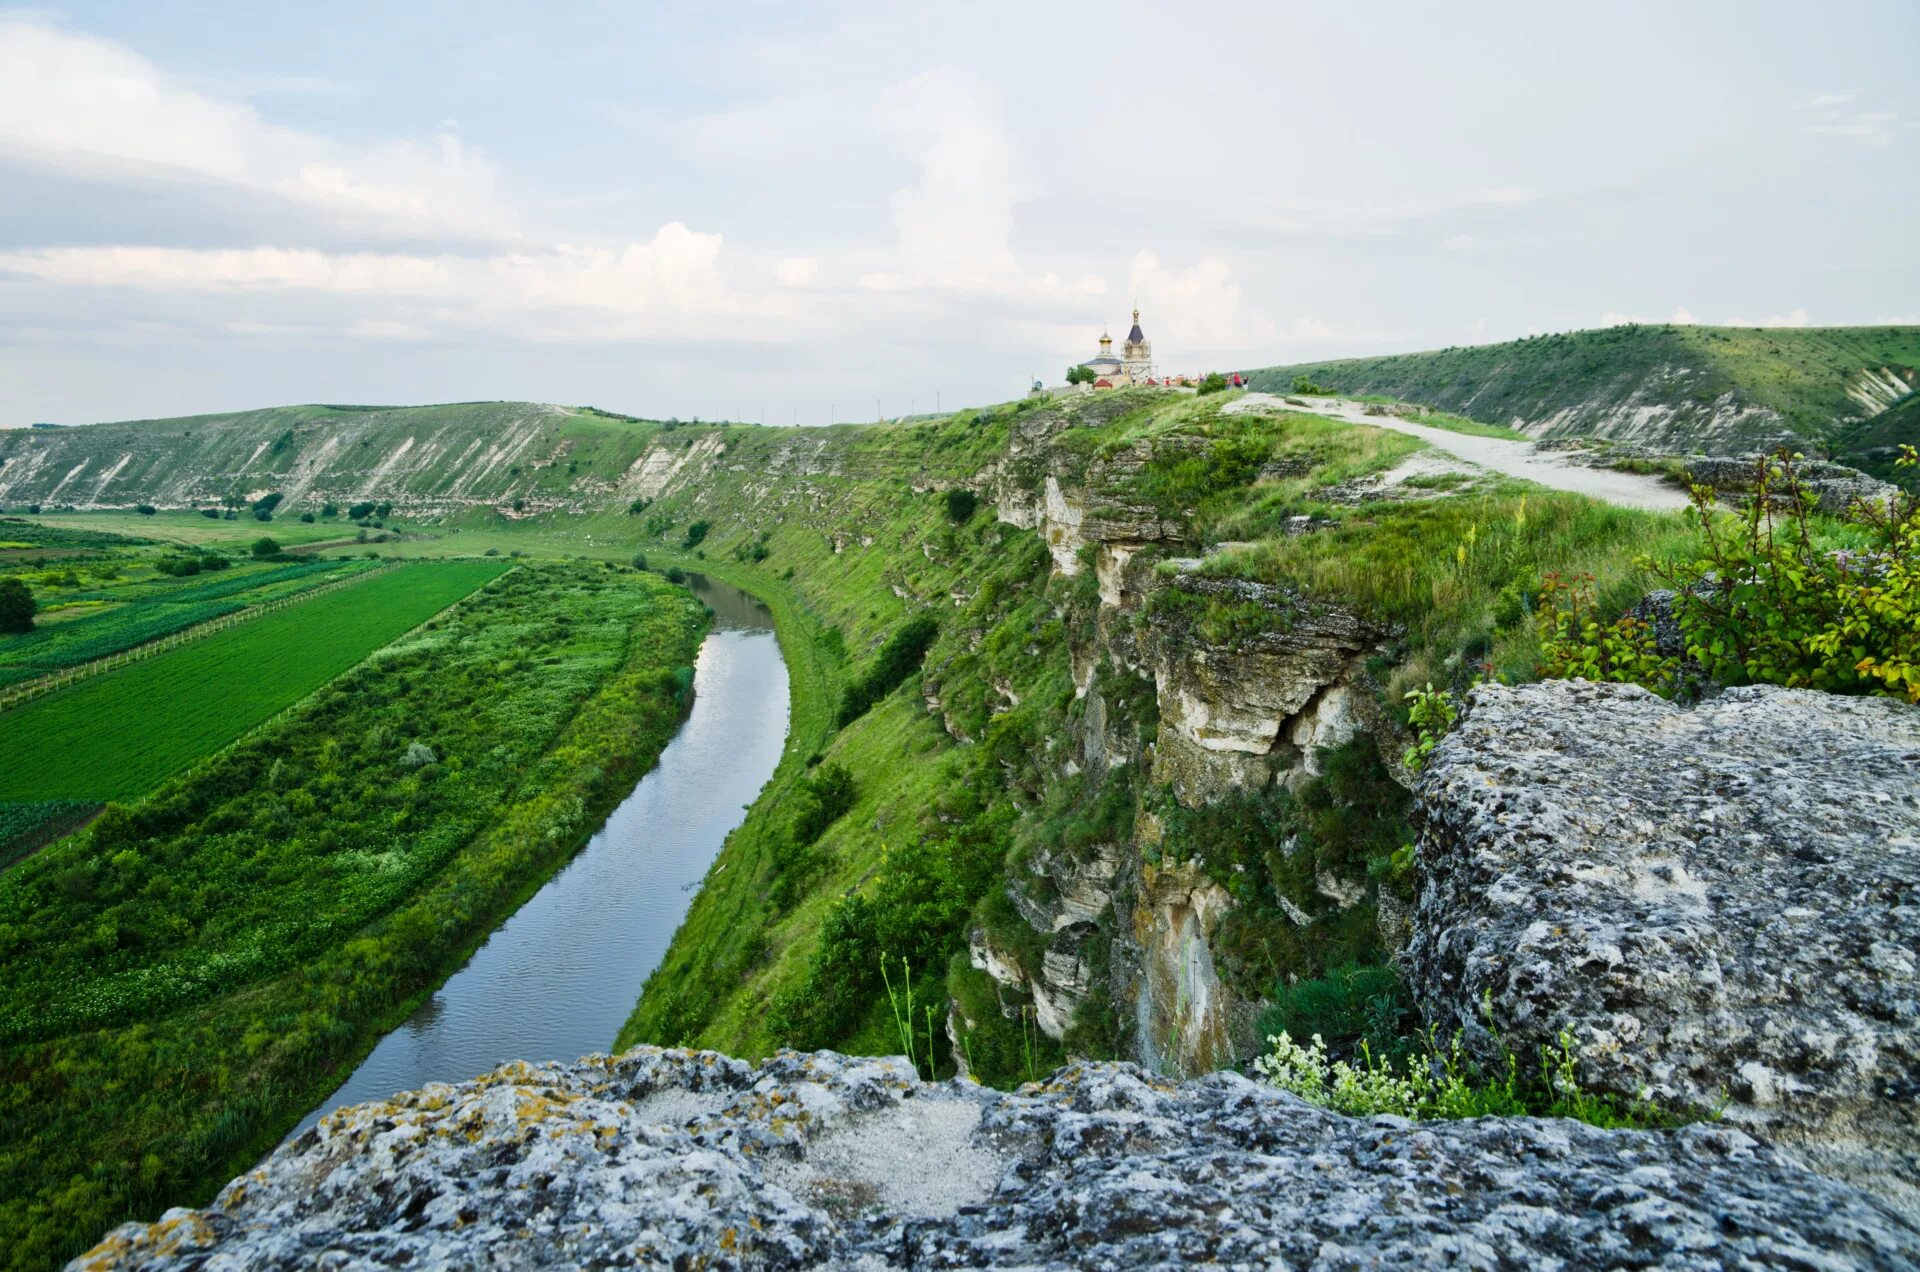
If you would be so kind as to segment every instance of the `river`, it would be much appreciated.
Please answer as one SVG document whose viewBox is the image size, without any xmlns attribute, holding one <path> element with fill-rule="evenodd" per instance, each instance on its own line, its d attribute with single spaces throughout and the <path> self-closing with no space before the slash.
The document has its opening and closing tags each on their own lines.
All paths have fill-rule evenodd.
<svg viewBox="0 0 1920 1272">
<path fill-rule="evenodd" d="M 715 613 L 714 625 L 698 653 L 692 711 L 655 766 L 609 816 L 603 828 L 401 1025 L 386 1035 L 349 1078 L 302 1121 L 297 1133 L 337 1106 L 382 1098 L 432 1082 L 469 1079 L 513 1059 L 569 1059 L 610 1048 L 652 970 L 657 966 L 714 858 L 778 764 L 788 727 L 788 682 L 768 610 L 751 596 L 721 581 L 696 575 L 687 584 Z"/>
</svg>

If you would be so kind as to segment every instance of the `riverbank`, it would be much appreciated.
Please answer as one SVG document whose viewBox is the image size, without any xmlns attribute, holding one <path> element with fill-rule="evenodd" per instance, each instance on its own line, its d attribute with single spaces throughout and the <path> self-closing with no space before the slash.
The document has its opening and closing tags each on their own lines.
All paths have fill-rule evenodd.
<svg viewBox="0 0 1920 1272">
<path fill-rule="evenodd" d="M 120 814 L 125 845 L 100 846 L 100 825 L 9 871 L 0 885 L 0 921 L 11 930 L 0 961 L 51 948 L 18 923 L 45 908 L 37 890 L 58 885 L 71 904 L 112 905 L 119 872 L 152 873 L 173 859 L 211 866 L 223 844 L 272 844 L 229 880 L 202 870 L 183 878 L 204 895 L 282 907 L 256 948 L 285 968 L 251 980 L 236 971 L 213 997 L 193 992 L 173 1010 L 144 1006 L 75 1033 L 14 1038 L 1 1050 L 0 1267 L 43 1268 L 81 1249 L 110 1223 L 208 1197 L 224 1180 L 260 1157 L 576 851 L 656 759 L 680 722 L 706 617 L 689 596 L 655 578 L 558 564 L 520 572 L 547 574 L 607 603 L 635 588 L 638 605 L 562 610 L 549 586 L 477 615 L 472 609 L 339 682 L 299 713 Z M 379 839 L 446 856 L 400 896 L 347 889 L 339 872 L 399 859 Z M 411 828 L 406 812 L 440 785 L 479 781 L 496 770 L 512 782 L 496 795 L 455 785 L 457 808 Z M 191 931 L 210 942 L 248 912 L 223 905 Z M 337 772 L 392 806 L 362 815 Z M 377 913 L 341 927 L 341 900 L 363 895 Z M 222 835 L 204 817 L 251 827 L 266 816 L 276 833 Z M 98 936 L 99 920 L 65 924 L 72 942 Z M 425 712 L 436 705 L 448 723 L 437 730 Z M 152 936 L 132 948 L 154 961 Z M 244 882 L 246 868 L 269 870 L 258 882 Z"/>
</svg>

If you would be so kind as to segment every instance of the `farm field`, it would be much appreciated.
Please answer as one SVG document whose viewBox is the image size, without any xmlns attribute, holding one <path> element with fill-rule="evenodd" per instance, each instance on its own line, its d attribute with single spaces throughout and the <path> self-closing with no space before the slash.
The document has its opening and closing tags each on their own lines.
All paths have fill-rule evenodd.
<svg viewBox="0 0 1920 1272">
<path fill-rule="evenodd" d="M 150 517 L 127 511 L 46 513 L 22 519 L 52 529 L 128 536 L 183 546 L 241 548 L 266 534 L 287 547 L 354 536 L 360 527 L 342 517 L 306 523 L 293 516 L 279 516 L 265 523 L 244 514 L 234 521 L 209 519 L 195 511 L 161 511 Z M 0 540 L 12 535 L 0 533 Z"/>
<path fill-rule="evenodd" d="M 0 875 L 0 975 L 11 988 L 0 1014 L 0 1267 L 45 1267 L 78 1252 L 118 1219 L 209 1196 L 216 1185 L 264 1151 L 578 847 L 655 759 L 684 714 L 706 616 L 694 599 L 657 576 L 600 563 L 529 562 L 506 578 L 504 560 L 411 565 L 314 603 L 411 578 L 414 598 L 433 579 L 436 603 L 494 579 L 466 604 L 384 649 L 251 736 Z"/>
<path fill-rule="evenodd" d="M 112 578 L 84 577 L 70 567 L 24 575 L 43 599 L 32 633 L 0 636 L 0 686 L 75 666 L 153 641 L 210 619 L 316 587 L 374 568 L 369 561 L 259 562 L 178 578 L 150 571 L 120 555 L 106 568 Z M 61 582 L 49 587 L 48 576 Z"/>
<path fill-rule="evenodd" d="M 467 561 L 404 568 L 217 633 L 146 661 L 119 668 L 9 711 L 0 730 L 0 803 L 65 799 L 99 802 L 137 795 L 323 684 L 381 646 L 508 569 L 506 561 Z"/>
</svg>

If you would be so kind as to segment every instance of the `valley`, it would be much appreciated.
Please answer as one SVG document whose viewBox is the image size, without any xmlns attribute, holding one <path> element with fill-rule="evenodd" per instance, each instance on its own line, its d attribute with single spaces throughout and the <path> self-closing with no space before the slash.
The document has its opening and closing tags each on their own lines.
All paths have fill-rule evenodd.
<svg viewBox="0 0 1920 1272">
<path fill-rule="evenodd" d="M 1618 624 L 1704 550 L 1668 467 L 1578 467 L 1472 422 L 1535 430 L 1521 412 L 1435 391 L 1416 402 L 1465 417 L 1441 430 L 1295 387 L 1291 368 L 1269 394 L 1132 389 L 1045 396 L 908 423 L 797 429 L 660 421 L 517 403 L 421 408 L 305 407 L 0 437 L 0 499 L 30 535 L 99 536 L 7 565 L 64 605 L 115 605 L 0 641 L 0 668 L 62 631 L 163 605 L 154 562 L 230 525 L 310 535 L 311 559 L 220 568 L 181 587 L 179 608 L 328 582 L 330 590 L 0 710 L 8 819 L 37 804 L 61 837 L 0 873 L 0 962 L 16 990 L 0 1015 L 6 1106 L 0 1217 L 16 1267 L 46 1267 L 120 1221 L 195 1203 L 285 1138 L 288 1152 L 377 1125 L 332 1106 L 610 1048 L 628 1068 L 701 1047 L 784 1072 L 784 1048 L 894 1057 L 913 1082 L 1039 1083 L 1063 1064 L 1130 1061 L 1157 1083 L 1233 1070 L 1282 1086 L 1275 1034 L 1410 1066 L 1454 990 L 1405 970 L 1430 967 L 1443 778 L 1495 691 L 1594 682 L 1694 694 L 1646 625 Z M 1729 1102 L 1594 1060 L 1601 1032 L 1534 1038 L 1521 999 L 1498 999 L 1528 1075 L 1560 1044 L 1570 1078 L 1497 1078 L 1493 1051 L 1457 1052 L 1458 1084 L 1419 1097 L 1418 1117 L 1566 1117 L 1651 1138 L 1716 1117 L 1797 1143 L 1753 1079 L 1725 1074 Z M 1830 1168 L 1887 1196 L 1909 1133 L 1869 1115 L 1869 1147 Z M 1880 552 L 1873 530 L 1835 512 L 1807 512 L 1809 551 Z M 1897 635 L 1884 685 L 1815 668 L 1788 682 L 1906 697 Z M 1738 452 L 1759 435 L 1714 424 L 1684 437 Z M 277 493 L 265 523 L 219 519 Z M 183 630 L 155 619 L 115 649 Z M 132 456 L 79 499 L 80 476 Z M 1904 715 L 1873 724 L 1897 751 Z M 103 804 L 79 834 L 57 819 Z M 1684 472 L 1692 445 L 1658 452 Z M 110 559 L 121 579 L 81 578 Z"/>
</svg>

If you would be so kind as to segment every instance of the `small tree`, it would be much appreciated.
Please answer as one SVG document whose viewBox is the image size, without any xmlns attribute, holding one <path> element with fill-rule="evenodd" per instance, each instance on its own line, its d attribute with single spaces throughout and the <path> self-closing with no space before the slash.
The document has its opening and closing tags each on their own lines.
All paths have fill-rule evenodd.
<svg viewBox="0 0 1920 1272">
<path fill-rule="evenodd" d="M 276 556 L 280 553 L 281 549 L 277 541 L 270 537 L 262 537 L 251 544 L 251 554 L 256 558 L 266 558 Z"/>
<path fill-rule="evenodd" d="M 1220 392 L 1229 387 L 1228 380 L 1224 374 L 1217 372 L 1211 372 L 1204 377 L 1198 387 L 1198 394 L 1205 395 Z"/>
<path fill-rule="evenodd" d="M 135 510 L 139 515 L 146 516 L 155 516 L 158 510 L 152 505 L 143 503 L 136 506 Z"/>
<path fill-rule="evenodd" d="M 0 576 L 0 632 L 11 633 L 24 633 L 33 631 L 37 603 L 26 583 L 16 576 Z"/>
<path fill-rule="evenodd" d="M 974 492 L 961 488 L 953 488 L 945 492 L 945 504 L 948 517 L 953 523 L 963 525 L 971 519 L 977 507 L 977 498 Z"/>
<path fill-rule="evenodd" d="M 710 522 L 703 519 L 695 521 L 688 526 L 684 538 L 684 548 L 693 549 L 704 541 L 710 529 Z"/>
<path fill-rule="evenodd" d="M 1066 373 L 1066 381 L 1069 385 L 1090 384 L 1097 378 L 1091 367 L 1076 364 L 1069 367 Z"/>
</svg>

